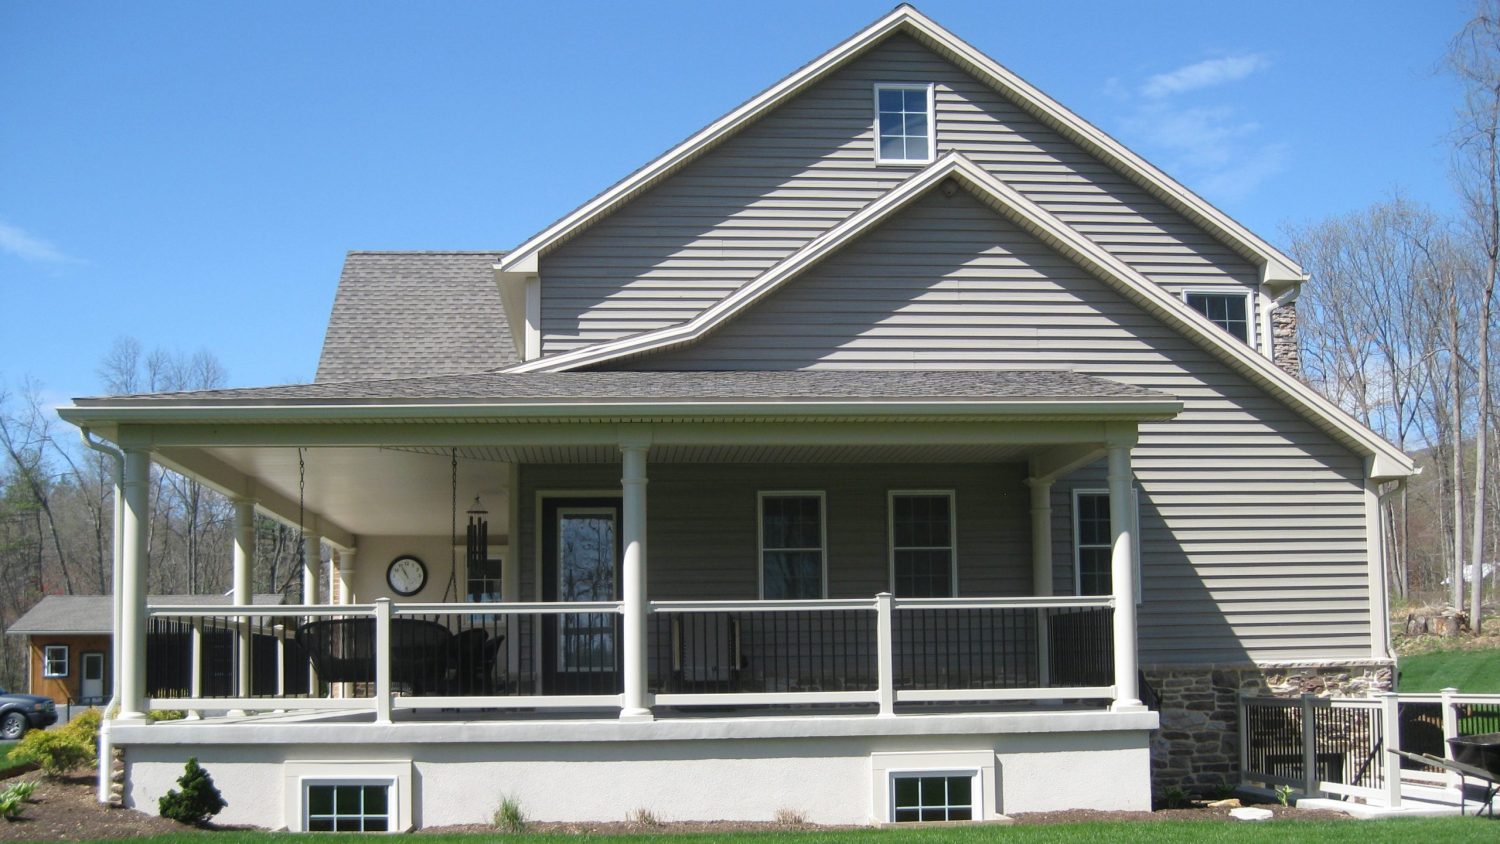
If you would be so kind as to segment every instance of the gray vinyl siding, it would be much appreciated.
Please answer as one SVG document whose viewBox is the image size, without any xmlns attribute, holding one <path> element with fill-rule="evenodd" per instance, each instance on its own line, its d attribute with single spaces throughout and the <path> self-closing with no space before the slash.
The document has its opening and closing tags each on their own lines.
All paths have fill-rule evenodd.
<svg viewBox="0 0 1500 844">
<path fill-rule="evenodd" d="M 937 149 L 961 152 L 1153 280 L 1178 293 L 1185 286 L 1222 286 L 1236 291 L 1255 288 L 1256 267 L 1145 191 L 1045 126 L 976 79 L 904 35 L 897 34 L 542 258 L 542 352 L 549 354 L 686 321 L 916 172 L 912 165 L 875 165 L 873 151 L 873 84 L 890 81 L 935 83 Z"/>
<path fill-rule="evenodd" d="M 828 598 L 870 597 L 889 588 L 887 491 L 937 489 L 955 490 L 959 592 L 968 597 L 1030 594 L 1029 500 L 1022 464 L 965 465 L 839 464 L 658 464 L 648 466 L 648 595 L 653 600 L 755 600 L 758 596 L 757 492 L 818 489 L 825 493 Z M 577 465 L 523 465 L 520 472 L 521 513 L 517 533 L 523 601 L 537 596 L 537 492 L 619 490 L 620 465 Z"/>
<path fill-rule="evenodd" d="M 1148 663 L 1369 657 L 1370 601 L 1367 571 L 1362 459 L 1189 340 L 964 193 L 949 199 L 935 191 L 694 345 L 622 364 L 628 368 L 711 369 L 1059 367 L 1157 389 L 1181 397 L 1186 407 L 1175 421 L 1144 425 L 1133 457 L 1141 501 L 1144 602 L 1139 623 L 1143 661 Z M 1103 486 L 1099 469 L 1059 483 L 1054 496 L 1055 546 L 1071 589 L 1071 486 Z"/>
</svg>

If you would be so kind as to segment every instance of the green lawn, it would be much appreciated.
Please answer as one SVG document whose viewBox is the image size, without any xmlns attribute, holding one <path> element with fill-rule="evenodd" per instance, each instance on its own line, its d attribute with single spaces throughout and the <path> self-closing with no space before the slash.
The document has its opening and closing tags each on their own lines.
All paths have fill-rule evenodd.
<svg viewBox="0 0 1500 844">
<path fill-rule="evenodd" d="M 1466 693 L 1500 693 L 1500 650 L 1459 650 L 1439 651 L 1400 658 L 1399 663 L 1401 675 L 1398 690 L 1404 692 L 1436 692 L 1446 687 L 1454 687 Z"/>
<path fill-rule="evenodd" d="M 1500 835 L 1500 821 L 1469 817 L 1380 821 L 1286 821 L 1251 823 L 1234 821 L 1171 822 L 1105 822 L 1035 826 L 981 826 L 914 829 L 870 829 L 784 833 L 775 832 L 663 835 L 594 836 L 529 834 L 524 836 L 480 835 L 422 835 L 421 844 L 466 844 L 507 841 L 535 844 L 587 841 L 650 844 L 701 844 L 744 841 L 765 842 L 788 837 L 798 844 L 898 844 L 902 842 L 1003 842 L 1007 844 L 1061 844 L 1075 842 L 1108 842 L 1112 844 L 1179 844 L 1258 842 L 1314 841 L 1320 844 L 1409 844 L 1413 841 L 1495 841 Z M 291 834 L 224 832 L 211 834 L 212 844 L 305 844 L 310 838 Z M 134 840 L 140 842 L 205 844 L 205 832 Z M 388 836 L 341 834 L 337 841 L 390 842 Z"/>
</svg>

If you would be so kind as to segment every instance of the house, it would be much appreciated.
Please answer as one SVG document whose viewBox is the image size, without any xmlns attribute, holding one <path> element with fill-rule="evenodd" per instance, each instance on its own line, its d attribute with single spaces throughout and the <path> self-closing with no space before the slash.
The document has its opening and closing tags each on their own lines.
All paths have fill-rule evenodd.
<svg viewBox="0 0 1500 844">
<path fill-rule="evenodd" d="M 1148 809 L 1155 785 L 1207 786 L 1237 777 L 1235 695 L 1307 675 L 1375 686 L 1390 681 L 1380 525 L 1382 497 L 1414 472 L 1412 460 L 1296 379 L 1295 299 L 1305 274 L 1292 259 L 912 7 L 902 5 L 508 252 L 351 252 L 343 270 L 315 382 L 303 385 L 80 399 L 60 413 L 121 465 L 121 712 L 107 736 L 123 753 L 127 803 L 149 810 L 193 755 L 211 771 L 230 804 L 220 820 L 302 829 L 398 829 L 488 820 L 503 793 L 541 820 L 619 819 L 639 807 L 670 819 L 770 819 L 782 808 L 828 823 L 961 819 L 1061 808 Z M 333 547 L 333 605 L 153 607 L 144 595 L 145 478 L 152 462 L 189 474 L 237 501 L 236 595 L 249 595 L 251 517 L 258 511 L 302 528 L 310 548 Z M 146 626 L 166 622 L 247 631 L 279 626 L 306 648 L 311 693 L 269 699 L 250 689 L 255 650 L 238 639 L 237 687 L 218 697 L 150 687 Z M 231 709 L 232 714 L 189 722 L 144 724 L 148 707 Z"/>
<path fill-rule="evenodd" d="M 26 636 L 28 663 L 28 693 L 49 697 L 63 705 L 103 706 L 114 694 L 113 635 L 113 599 L 109 596 L 50 595 L 44 597 L 5 631 L 7 635 Z M 158 595 L 147 598 L 150 604 L 158 606 L 231 606 L 231 596 L 195 595 Z M 281 595 L 257 594 L 253 597 L 255 605 L 273 605 L 282 603 Z M 213 655 L 206 650 L 202 657 L 211 662 Z M 208 672 L 222 670 L 209 665 Z M 158 671 L 166 668 L 165 664 L 157 664 Z"/>
</svg>

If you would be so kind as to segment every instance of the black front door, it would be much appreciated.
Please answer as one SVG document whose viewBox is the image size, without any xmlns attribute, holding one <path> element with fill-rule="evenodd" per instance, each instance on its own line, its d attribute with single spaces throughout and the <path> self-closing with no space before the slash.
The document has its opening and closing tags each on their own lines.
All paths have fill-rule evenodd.
<svg viewBox="0 0 1500 844">
<path fill-rule="evenodd" d="M 620 598 L 621 571 L 620 504 L 619 498 L 547 498 L 543 500 L 543 536 L 542 597 L 544 601 L 612 601 Z M 616 694 L 620 692 L 620 616 L 616 613 L 571 613 L 543 617 L 544 690 L 548 694 Z"/>
</svg>

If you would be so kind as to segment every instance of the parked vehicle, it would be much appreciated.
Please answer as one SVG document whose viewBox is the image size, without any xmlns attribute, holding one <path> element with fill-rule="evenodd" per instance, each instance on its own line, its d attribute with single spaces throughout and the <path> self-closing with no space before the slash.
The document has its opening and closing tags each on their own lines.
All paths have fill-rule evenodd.
<svg viewBox="0 0 1500 844">
<path fill-rule="evenodd" d="M 42 729 L 56 722 L 57 718 L 56 705 L 52 699 L 44 696 L 6 692 L 0 688 L 0 740 L 19 740 L 28 729 Z"/>
</svg>

